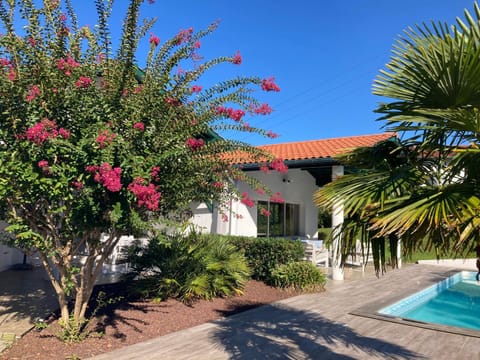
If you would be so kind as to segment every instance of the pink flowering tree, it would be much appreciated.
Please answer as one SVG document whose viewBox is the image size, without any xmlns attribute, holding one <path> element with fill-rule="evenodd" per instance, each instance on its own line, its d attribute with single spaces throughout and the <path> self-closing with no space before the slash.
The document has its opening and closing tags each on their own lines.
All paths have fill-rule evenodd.
<svg viewBox="0 0 480 360">
<path fill-rule="evenodd" d="M 247 144 L 218 137 L 215 130 L 254 131 L 274 138 L 274 133 L 250 127 L 245 121 L 248 116 L 267 115 L 273 110 L 255 99 L 253 91 L 280 91 L 273 78 L 242 77 L 224 81 L 210 88 L 201 87 L 201 76 L 220 63 L 242 64 L 240 53 L 204 61 L 200 57 L 201 39 L 214 30 L 216 24 L 203 31 L 183 30 L 171 39 L 162 41 L 150 31 L 152 21 L 137 22 L 144 0 L 130 0 L 121 38 L 114 52 L 108 24 L 111 2 L 95 1 L 99 24 L 94 27 L 79 27 L 71 1 L 45 0 L 39 8 L 30 0 L 0 2 L 0 16 L 3 26 L 0 44 L 0 199 L 3 218 L 9 223 L 9 235 L 14 235 L 17 245 L 36 250 L 40 256 L 58 297 L 63 325 L 70 333 L 81 331 L 89 298 L 102 266 L 122 235 L 145 233 L 152 222 L 156 223 L 187 208 L 192 201 L 221 201 L 233 188 L 230 179 L 242 178 L 256 188 L 261 187 L 231 164 L 229 153 L 246 153 L 252 159 L 268 159 L 268 155 Z M 136 66 L 137 46 L 140 41 L 149 42 L 149 52 L 145 55 L 146 63 L 141 70 Z M 180 70 L 180 65 L 191 66 L 191 70 Z M 277 160 L 272 166 L 282 169 Z M 17 21 L 16 15 L 21 15 L 25 20 Z"/>
</svg>

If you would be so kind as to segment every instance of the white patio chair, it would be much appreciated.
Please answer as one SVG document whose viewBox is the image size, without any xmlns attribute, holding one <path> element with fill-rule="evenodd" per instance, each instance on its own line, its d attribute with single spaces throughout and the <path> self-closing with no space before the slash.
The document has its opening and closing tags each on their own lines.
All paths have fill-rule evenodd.
<svg viewBox="0 0 480 360">
<path fill-rule="evenodd" d="M 323 241 L 315 240 L 306 240 L 302 241 L 304 245 L 305 251 L 305 255 L 304 259 L 312 262 L 316 266 L 320 266 L 329 267 L 329 252 L 327 248 L 323 245 Z"/>
</svg>

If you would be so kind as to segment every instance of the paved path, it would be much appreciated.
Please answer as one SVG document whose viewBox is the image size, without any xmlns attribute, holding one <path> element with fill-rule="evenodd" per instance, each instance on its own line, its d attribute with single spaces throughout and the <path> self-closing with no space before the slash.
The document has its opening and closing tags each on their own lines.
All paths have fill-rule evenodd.
<svg viewBox="0 0 480 360">
<path fill-rule="evenodd" d="M 56 298 L 50 283 L 46 278 L 43 268 L 35 268 L 32 270 L 22 270 L 14 271 L 12 270 L 0 272 L 0 353 L 7 346 L 16 339 L 20 337 L 33 327 L 36 318 L 44 318 L 50 313 L 58 307 Z"/>
<path fill-rule="evenodd" d="M 424 265 L 410 265 L 398 271 L 391 271 L 378 279 L 372 274 L 342 282 L 330 282 L 326 292 L 295 297 L 232 316 L 222 320 L 173 333 L 95 357 L 89 360 L 176 359 L 312 359 L 463 359 L 480 359 L 480 338 L 448 333 L 353 315 L 350 313 L 375 302 L 377 307 L 436 282 L 451 272 L 446 268 Z"/>
</svg>

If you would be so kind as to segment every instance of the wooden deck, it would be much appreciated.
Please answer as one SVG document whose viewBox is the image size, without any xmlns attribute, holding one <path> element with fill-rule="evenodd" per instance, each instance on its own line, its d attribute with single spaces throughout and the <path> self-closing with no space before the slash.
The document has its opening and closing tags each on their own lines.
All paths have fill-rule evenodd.
<svg viewBox="0 0 480 360">
<path fill-rule="evenodd" d="M 121 360 L 128 359 L 327 359 L 480 359 L 480 338 L 437 331 L 353 315 L 359 309 L 363 309 L 406 295 L 444 278 L 451 271 L 441 267 L 425 265 L 410 265 L 400 270 L 390 271 L 378 280 L 371 272 L 361 276 L 346 275 L 351 278 L 343 282 L 330 282 L 325 293 L 304 295 L 284 300 L 272 305 L 255 309 L 212 323 L 205 324 L 121 349 L 92 358 L 96 360 L 109 359 Z"/>
</svg>

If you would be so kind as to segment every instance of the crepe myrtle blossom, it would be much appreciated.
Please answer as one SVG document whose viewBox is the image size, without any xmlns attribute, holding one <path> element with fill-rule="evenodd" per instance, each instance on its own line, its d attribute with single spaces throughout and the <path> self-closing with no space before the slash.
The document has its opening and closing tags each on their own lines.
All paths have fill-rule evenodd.
<svg viewBox="0 0 480 360">
<path fill-rule="evenodd" d="M 80 64 L 76 61 L 69 55 L 68 55 L 66 59 L 62 58 L 57 61 L 57 69 L 61 71 L 63 71 L 66 76 L 70 76 L 72 74 L 72 70 L 80 66 Z"/>
<path fill-rule="evenodd" d="M 286 164 L 284 163 L 283 159 L 277 158 L 273 160 L 270 165 L 270 168 L 277 171 L 278 172 L 282 173 L 286 173 L 288 172 L 288 168 Z"/>
<path fill-rule="evenodd" d="M 255 106 L 251 106 L 251 111 L 256 114 L 259 115 L 268 115 L 272 113 L 273 109 L 266 103 L 264 103 L 256 107 Z"/>
<path fill-rule="evenodd" d="M 75 86 L 76 88 L 85 89 L 91 86 L 93 81 L 92 80 L 91 78 L 83 76 L 79 76 L 81 77 L 75 82 Z"/>
<path fill-rule="evenodd" d="M 141 122 L 136 122 L 133 126 L 133 128 L 142 132 L 145 130 L 145 125 Z"/>
<path fill-rule="evenodd" d="M 176 36 L 176 40 L 178 45 L 187 42 L 191 39 L 193 31 L 193 28 L 191 27 L 188 29 L 181 29 Z"/>
<path fill-rule="evenodd" d="M 214 188 L 218 188 L 220 189 L 224 187 L 224 186 L 223 182 L 219 181 L 216 181 L 212 183 L 212 185 Z"/>
<path fill-rule="evenodd" d="M 48 119 L 44 119 L 39 122 L 35 124 L 31 127 L 27 129 L 25 136 L 27 140 L 36 144 L 37 145 L 41 145 L 49 139 L 57 138 L 58 134 L 56 122 Z"/>
<path fill-rule="evenodd" d="M 157 178 L 159 174 L 160 170 L 160 167 L 158 166 L 154 166 L 151 168 L 150 175 L 153 178 Z"/>
<path fill-rule="evenodd" d="M 255 192 L 260 195 L 264 195 L 265 194 L 265 190 L 264 189 L 259 187 L 260 188 L 255 189 Z"/>
<path fill-rule="evenodd" d="M 111 132 L 107 129 L 102 131 L 101 131 L 96 138 L 95 142 L 99 145 L 100 149 L 102 149 L 106 147 L 107 145 L 112 143 L 116 136 L 116 134 Z"/>
<path fill-rule="evenodd" d="M 151 211 L 155 211 L 159 209 L 159 202 L 161 197 L 161 193 L 157 192 L 154 184 L 150 183 L 147 185 L 143 185 L 147 182 L 142 178 L 136 178 L 132 183 L 128 185 L 128 190 L 136 196 L 137 200 L 137 206 L 146 208 Z"/>
<path fill-rule="evenodd" d="M 278 134 L 273 132 L 274 131 L 269 130 L 267 133 L 267 137 L 271 138 L 272 139 L 278 138 L 279 136 Z"/>
<path fill-rule="evenodd" d="M 197 93 L 201 92 L 202 88 L 202 86 L 198 85 L 193 85 L 191 88 L 192 93 Z"/>
<path fill-rule="evenodd" d="M 80 190 L 84 187 L 84 183 L 78 180 L 76 180 L 72 182 L 71 185 L 78 190 Z"/>
<path fill-rule="evenodd" d="M 271 214 L 271 212 L 265 208 L 262 207 L 260 210 L 260 214 L 264 216 L 269 217 Z"/>
<path fill-rule="evenodd" d="M 242 62 L 242 57 L 239 51 L 237 51 L 234 55 L 232 59 L 232 63 L 238 65 L 240 65 Z"/>
<path fill-rule="evenodd" d="M 70 131 L 66 130 L 68 129 L 60 128 L 58 131 L 58 133 L 61 137 L 65 139 L 69 139 L 71 135 Z"/>
<path fill-rule="evenodd" d="M 50 174 L 50 170 L 49 163 L 47 160 L 41 160 L 38 162 L 38 166 L 42 171 L 45 175 L 49 175 Z"/>
<path fill-rule="evenodd" d="M 159 37 L 158 37 L 152 33 L 151 32 L 149 40 L 150 44 L 151 44 L 155 47 L 159 45 L 160 41 Z"/>
<path fill-rule="evenodd" d="M 41 92 L 39 86 L 35 85 L 32 85 L 29 90 L 28 94 L 25 99 L 28 102 L 32 102 L 35 98 L 41 94 Z"/>
<path fill-rule="evenodd" d="M 27 38 L 27 40 L 31 47 L 35 47 L 37 43 L 37 42 L 34 38 L 30 36 L 30 37 Z"/>
<path fill-rule="evenodd" d="M 248 207 L 252 208 L 255 204 L 254 201 L 250 198 L 247 192 L 243 192 L 241 197 L 240 202 L 247 206 Z"/>
<path fill-rule="evenodd" d="M 267 91 L 272 91 L 279 92 L 280 90 L 280 89 L 276 83 L 273 81 L 275 80 L 274 77 L 271 77 L 267 79 L 263 79 L 262 82 L 261 86 L 262 90 Z"/>
<path fill-rule="evenodd" d="M 106 162 L 99 166 L 95 165 L 87 165 L 85 168 L 86 171 L 94 175 L 94 181 L 101 184 L 103 186 L 108 190 L 112 192 L 118 192 L 122 189 L 121 178 L 121 168 L 117 167 L 113 168 L 110 164 Z"/>
<path fill-rule="evenodd" d="M 204 146 L 204 141 L 203 139 L 189 138 L 186 142 L 187 146 L 193 151 L 195 151 L 199 149 Z"/>
<path fill-rule="evenodd" d="M 276 193 L 271 195 L 269 199 L 271 201 L 269 202 L 278 203 L 284 203 L 285 200 L 281 197 L 281 193 L 279 192 Z"/>
<path fill-rule="evenodd" d="M 221 106 L 216 107 L 216 113 L 230 118 L 237 122 L 239 122 L 245 114 L 245 111 L 238 109 L 229 108 Z"/>
<path fill-rule="evenodd" d="M 38 161 L 38 167 L 43 169 L 44 168 L 49 166 L 49 162 L 46 160 L 42 160 Z"/>
</svg>

